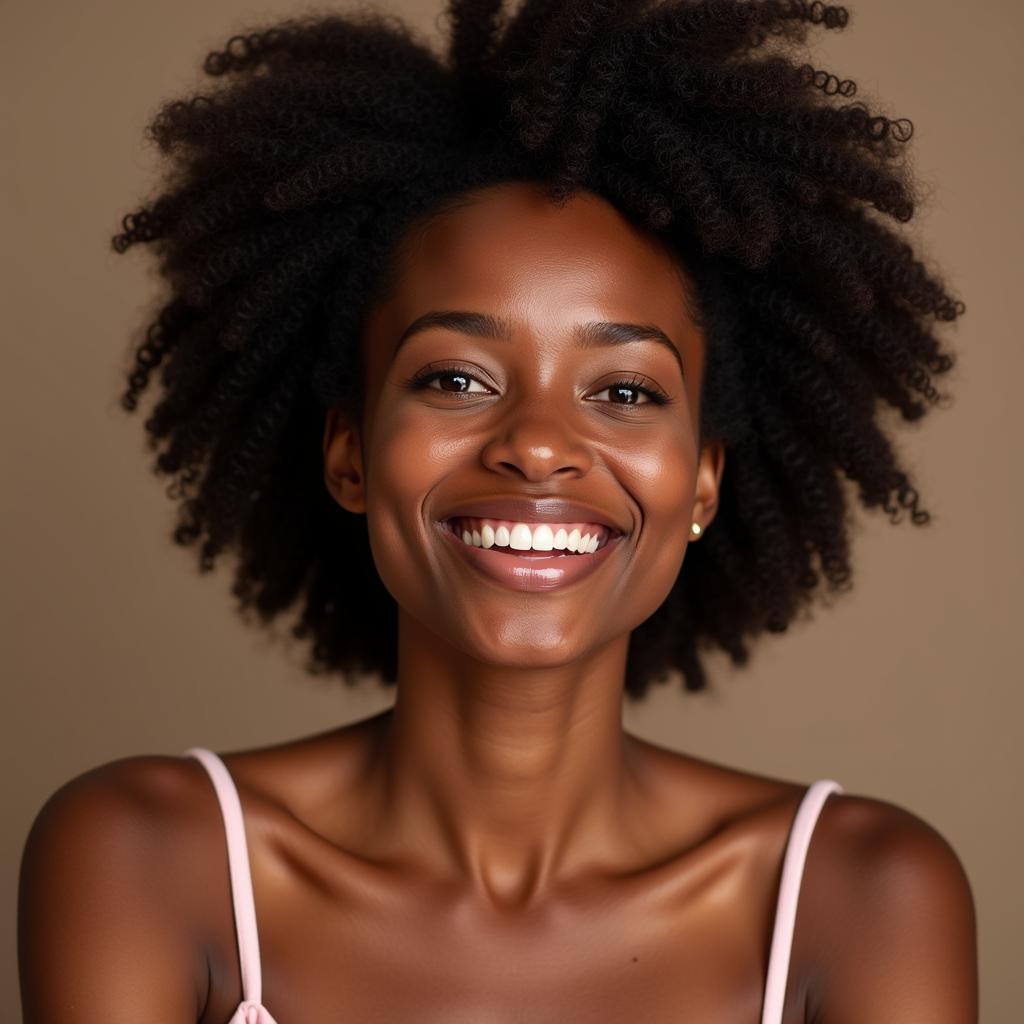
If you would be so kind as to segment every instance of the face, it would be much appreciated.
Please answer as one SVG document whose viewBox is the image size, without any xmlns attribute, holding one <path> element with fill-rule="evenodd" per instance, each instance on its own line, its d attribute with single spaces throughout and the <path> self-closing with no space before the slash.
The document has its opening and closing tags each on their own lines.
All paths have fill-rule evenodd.
<svg viewBox="0 0 1024 1024">
<path fill-rule="evenodd" d="M 585 191 L 558 208 L 533 185 L 514 181 L 474 192 L 469 203 L 409 231 L 401 246 L 395 289 L 370 313 L 364 332 L 366 400 L 361 424 L 332 409 L 324 426 L 325 482 L 337 501 L 350 512 L 365 513 L 375 566 L 401 611 L 452 648 L 495 666 L 546 667 L 568 664 L 623 639 L 661 605 L 680 572 L 694 520 L 705 527 L 713 517 L 723 465 L 722 447 L 714 441 L 697 450 L 698 400 L 705 359 L 704 340 L 687 307 L 684 271 L 657 239 L 632 226 L 607 200 Z M 575 529 L 603 522 L 597 553 L 522 551 L 516 544 L 515 522 L 531 527 L 527 544 L 546 546 L 534 529 L 547 520 L 558 544 Z M 486 545 L 486 525 L 500 541 L 503 522 L 510 531 L 511 547 L 466 548 L 460 530 L 473 527 Z M 497 502 L 484 516 L 452 517 L 480 502 Z M 610 323 L 642 326 L 609 330 L 585 326 Z M 555 500 L 581 503 L 587 509 L 559 509 Z"/>
</svg>

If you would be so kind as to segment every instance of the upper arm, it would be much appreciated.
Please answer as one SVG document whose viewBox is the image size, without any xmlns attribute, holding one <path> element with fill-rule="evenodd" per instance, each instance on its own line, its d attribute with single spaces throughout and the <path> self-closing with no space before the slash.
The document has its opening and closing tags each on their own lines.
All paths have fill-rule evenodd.
<svg viewBox="0 0 1024 1024">
<path fill-rule="evenodd" d="M 146 794 L 145 777 L 161 770 L 155 758 L 131 758 L 101 766 L 71 780 L 52 794 L 35 817 L 23 850 L 19 878 L 18 913 L 19 974 L 25 1024 L 191 1024 L 198 1019 L 197 954 L 189 936 L 174 882 L 173 855 L 164 813 Z"/>
<path fill-rule="evenodd" d="M 815 1024 L 925 1024 L 976 1024 L 978 1017 L 978 991 L 975 908 L 968 878 L 959 858 L 943 836 L 923 820 L 897 806 L 872 799 L 852 798 L 846 803 L 844 894 L 833 903 L 833 920 L 829 921 L 828 963 L 823 973 Z"/>
</svg>

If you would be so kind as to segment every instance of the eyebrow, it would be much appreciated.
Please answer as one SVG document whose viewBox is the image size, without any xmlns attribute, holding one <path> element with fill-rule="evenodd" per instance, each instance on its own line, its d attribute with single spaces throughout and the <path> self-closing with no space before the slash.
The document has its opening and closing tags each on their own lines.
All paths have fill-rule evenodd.
<svg viewBox="0 0 1024 1024">
<path fill-rule="evenodd" d="M 416 318 L 402 333 L 395 347 L 395 353 L 414 334 L 436 327 L 479 337 L 512 342 L 512 326 L 506 319 L 487 314 L 457 310 L 440 310 L 426 313 Z M 638 324 L 610 321 L 592 321 L 576 325 L 573 332 L 573 343 L 578 349 L 644 341 L 652 341 L 668 349 L 675 359 L 684 378 L 686 377 L 680 352 L 665 332 L 652 324 Z"/>
</svg>

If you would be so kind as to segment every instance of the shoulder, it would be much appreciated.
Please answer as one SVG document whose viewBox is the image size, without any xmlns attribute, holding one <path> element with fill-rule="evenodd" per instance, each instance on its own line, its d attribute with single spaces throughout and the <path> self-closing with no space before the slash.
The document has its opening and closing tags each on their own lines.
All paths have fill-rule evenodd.
<svg viewBox="0 0 1024 1024">
<path fill-rule="evenodd" d="M 904 807 L 881 799 L 844 793 L 831 793 L 823 807 L 815 832 L 815 843 L 837 870 L 841 871 L 847 883 L 842 891 L 863 897 L 870 896 L 873 904 L 907 906 L 916 900 L 924 900 L 931 906 L 953 906 L 972 902 L 970 883 L 963 864 L 948 839 L 932 824 Z"/>
<path fill-rule="evenodd" d="M 869 1019 L 880 1022 L 909 1019 L 957 1022 L 976 1020 L 976 920 L 973 896 L 966 870 L 948 839 L 932 824 L 904 807 L 881 799 L 832 792 L 826 801 L 815 829 L 805 882 L 807 900 L 816 908 L 814 930 L 815 1021 L 830 1024 Z"/>
<path fill-rule="evenodd" d="M 159 1001 L 194 1018 L 205 997 L 207 965 L 202 945 L 196 939 L 198 900 L 193 896 L 197 882 L 195 848 L 208 839 L 210 795 L 202 792 L 201 766 L 186 758 L 137 755 L 96 766 L 66 781 L 48 797 L 34 818 L 23 847 L 19 874 L 18 907 L 19 961 L 26 1002 L 39 1017 L 46 1016 L 47 1000 L 83 998 L 83 1005 L 91 1003 L 98 1014 L 119 1007 L 111 1020 L 128 1019 L 128 1008 L 134 1007 L 140 1017 L 149 1012 L 140 1002 L 140 986 Z M 52 992 L 52 977 L 62 977 L 61 993 Z M 136 965 L 130 973 L 123 970 L 126 961 Z"/>
<path fill-rule="evenodd" d="M 203 768 L 190 758 L 150 755 L 139 755 L 111 761 L 89 769 L 63 783 L 47 799 L 37 813 L 30 830 L 28 842 L 34 845 L 51 845 L 54 841 L 83 840 L 102 834 L 105 843 L 120 846 L 164 844 L 166 833 L 177 830 L 196 815 L 196 797 L 203 790 Z"/>
</svg>

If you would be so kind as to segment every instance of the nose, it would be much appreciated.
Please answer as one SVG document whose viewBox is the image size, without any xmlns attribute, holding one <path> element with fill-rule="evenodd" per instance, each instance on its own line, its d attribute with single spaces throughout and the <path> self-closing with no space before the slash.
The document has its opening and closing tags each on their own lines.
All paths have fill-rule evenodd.
<svg viewBox="0 0 1024 1024">
<path fill-rule="evenodd" d="M 480 459 L 489 470 L 506 475 L 520 476 L 532 482 L 542 481 L 552 476 L 584 476 L 593 464 L 593 453 L 572 427 L 564 409 L 547 400 L 536 399 L 518 404 L 494 429 L 493 436 L 484 444 Z"/>
</svg>

